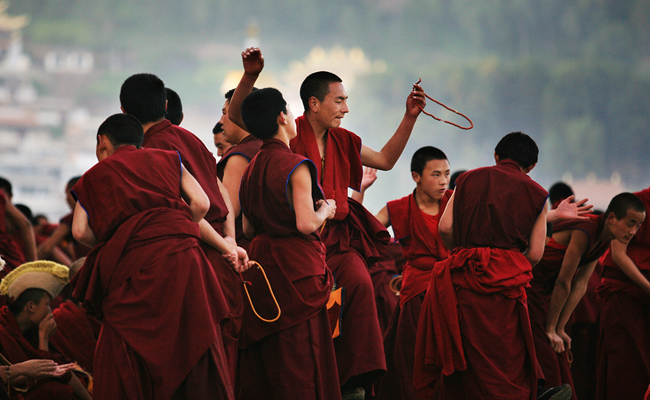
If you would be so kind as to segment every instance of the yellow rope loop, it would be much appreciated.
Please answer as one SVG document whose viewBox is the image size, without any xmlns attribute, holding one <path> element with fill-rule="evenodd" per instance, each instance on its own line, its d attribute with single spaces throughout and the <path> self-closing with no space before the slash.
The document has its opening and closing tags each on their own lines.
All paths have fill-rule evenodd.
<svg viewBox="0 0 650 400">
<path fill-rule="evenodd" d="M 399 295 L 400 291 L 399 286 L 402 282 L 402 275 L 398 275 L 391 279 L 389 283 L 389 288 L 391 291 L 397 295 Z"/>
<path fill-rule="evenodd" d="M 567 350 L 567 359 L 570 367 L 573 362 L 573 355 L 571 351 L 569 350 Z"/>
<path fill-rule="evenodd" d="M 278 311 L 278 313 L 276 317 L 272 319 L 266 319 L 259 315 L 254 306 L 248 290 L 246 281 L 243 282 L 244 288 L 249 301 L 249 303 L 255 315 L 261 320 L 268 323 L 275 322 L 280 318 L 281 314 L 281 309 L 272 289 L 272 288 L 265 272 L 261 265 L 257 262 L 252 260 L 250 261 L 257 265 L 257 267 L 262 273 L 265 279 L 270 293 L 274 301 Z"/>
</svg>

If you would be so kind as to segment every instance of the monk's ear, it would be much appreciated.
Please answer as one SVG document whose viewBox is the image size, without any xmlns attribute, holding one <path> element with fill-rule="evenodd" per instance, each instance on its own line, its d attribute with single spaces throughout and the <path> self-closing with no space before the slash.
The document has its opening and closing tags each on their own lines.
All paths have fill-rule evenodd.
<svg viewBox="0 0 650 400">
<path fill-rule="evenodd" d="M 497 154 L 495 150 L 494 155 L 495 163 L 498 163 L 500 160 L 499 156 Z"/>
<path fill-rule="evenodd" d="M 420 181 L 421 177 L 421 175 L 414 171 L 411 171 L 412 178 L 417 185 Z"/>
<path fill-rule="evenodd" d="M 287 115 L 283 112 L 280 112 L 279 116 L 278 114 L 277 122 L 279 126 L 286 125 L 288 121 Z"/>
<path fill-rule="evenodd" d="M 313 97 L 310 97 L 308 104 L 311 111 L 315 113 L 318 112 L 320 102 L 315 96 L 311 96 Z"/>
<path fill-rule="evenodd" d="M 536 163 L 535 163 L 533 164 L 532 164 L 526 168 L 525 168 L 524 172 L 527 174 L 531 172 L 529 171 L 532 171 L 536 165 Z"/>
</svg>

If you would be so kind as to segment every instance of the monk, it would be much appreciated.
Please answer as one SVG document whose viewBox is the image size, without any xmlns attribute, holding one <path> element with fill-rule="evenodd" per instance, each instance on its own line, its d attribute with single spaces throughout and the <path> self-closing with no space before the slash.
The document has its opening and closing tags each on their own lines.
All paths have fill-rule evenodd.
<svg viewBox="0 0 650 400">
<path fill-rule="evenodd" d="M 340 127 L 342 119 L 349 110 L 347 104 L 347 93 L 340 78 L 331 73 L 322 71 L 310 75 L 303 81 L 300 91 L 305 113 L 296 119 L 298 136 L 291 141 L 291 151 L 309 158 L 316 165 L 318 178 L 326 197 L 335 199 L 337 203 L 337 213 L 334 219 L 326 224 L 322 234 L 322 239 L 326 246 L 327 264 L 335 275 L 337 287 L 345 287 L 345 302 L 342 315 L 341 334 L 335 341 L 339 375 L 344 399 L 363 399 L 367 390 L 386 370 L 381 332 L 377 317 L 373 286 L 368 271 L 368 265 L 374 262 L 389 242 L 389 233 L 361 204 L 348 198 L 348 187 L 359 191 L 364 165 L 382 170 L 390 170 L 397 161 L 407 142 L 425 100 L 421 87 L 415 84 L 407 99 L 405 113 L 399 127 L 379 153 L 362 144 L 359 136 Z M 242 53 L 244 64 L 244 74 L 234 94 L 229 111 L 229 118 L 244 128 L 239 111 L 242 98 L 250 92 L 264 65 L 262 54 L 258 48 L 250 48 Z"/>
<path fill-rule="evenodd" d="M 650 225 L 646 218 L 636 234 L 629 242 L 613 241 L 603 260 L 603 278 L 597 290 L 602 306 L 600 325 L 601 329 L 598 353 L 598 364 L 597 399 L 630 398 L 642 398 L 650 380 Z M 650 207 L 650 188 L 634 193 L 643 203 L 647 212 Z"/>
<path fill-rule="evenodd" d="M 184 116 L 181 99 L 177 92 L 170 88 L 166 87 L 167 108 L 165 118 L 170 121 L 174 125 L 180 125 L 184 118 Z"/>
<path fill-rule="evenodd" d="M 571 347 L 568 323 L 576 306 L 586 292 L 588 283 L 600 257 L 605 253 L 612 239 L 626 244 L 636 232 L 645 217 L 645 210 L 642 202 L 632 193 L 621 193 L 612 199 L 605 213 L 599 216 L 591 215 L 585 220 L 571 220 L 558 223 L 553 226 L 553 233 L 545 248 L 543 258 L 532 268 L 533 278 L 527 291 L 529 313 L 537 358 L 548 386 L 557 386 L 567 383 L 573 387 L 568 351 Z"/>
<path fill-rule="evenodd" d="M 527 175 L 537 163 L 538 149 L 532 138 L 520 131 L 505 136 L 496 146 L 494 156 L 497 165 L 469 171 L 457 178 L 455 190 L 448 202 L 439 224 L 440 236 L 451 253 L 448 258 L 435 264 L 421 310 L 416 341 L 414 384 L 416 392 L 423 400 L 437 398 L 442 374 L 443 399 L 533 399 L 537 398 L 538 370 L 526 302 L 526 288 L 532 277 L 531 265 L 535 265 L 542 257 L 546 237 L 547 192 Z M 562 387 L 562 391 L 570 396 L 570 387 Z"/>
<path fill-rule="evenodd" d="M 12 194 L 10 182 L 3 178 L 0 178 L 0 182 L 2 189 L 0 189 L 0 254 L 6 263 L 5 268 L 0 273 L 0 277 L 4 277 L 9 272 L 23 263 L 27 261 L 33 261 L 37 259 L 34 233 L 30 221 L 15 207 L 11 201 Z M 17 228 L 22 240 L 23 246 L 11 237 L 7 229 L 7 222 Z"/>
<path fill-rule="evenodd" d="M 68 270 L 65 266 L 49 261 L 34 261 L 21 265 L 8 274 L 0 285 L 0 294 L 8 296 L 7 305 L 0 308 L 0 352 L 10 364 L 24 363 L 29 360 L 49 360 L 47 369 L 50 373 L 36 379 L 18 380 L 10 383 L 27 399 L 43 400 L 90 399 L 91 397 L 85 387 L 76 375 L 70 371 L 72 364 L 50 344 L 50 338 L 57 328 L 49 306 L 51 298 L 55 298 L 68 281 Z M 62 366 L 56 374 L 57 365 Z"/>
<path fill-rule="evenodd" d="M 93 248 L 81 270 L 75 276 L 75 297 L 101 314 L 103 323 L 94 358 L 95 399 L 139 398 L 144 399 L 218 398 L 232 399 L 234 394 L 219 328 L 228 311 L 216 274 L 199 246 L 200 229 L 198 225 L 209 208 L 209 200 L 195 179 L 183 165 L 179 152 L 140 148 L 145 135 L 137 118 L 124 114 L 117 114 L 108 118 L 98 129 L 96 153 L 99 163 L 89 170 L 72 189 L 76 200 L 73 233 L 76 239 Z"/>
<path fill-rule="evenodd" d="M 238 245 L 246 249 L 250 242 L 243 233 L 241 223 L 241 209 L 239 197 L 240 184 L 244 171 L 254 157 L 259 151 L 262 145 L 262 141 L 249 133 L 228 119 L 228 109 L 230 105 L 230 101 L 235 90 L 232 89 L 225 94 L 226 99 L 222 109 L 222 117 L 219 122 L 222 124 L 224 137 L 227 142 L 233 145 L 222 156 L 217 165 L 217 176 L 221 180 L 228 191 L 229 196 L 231 200 L 233 213 L 235 217 L 236 240 Z"/>
<path fill-rule="evenodd" d="M 213 129 L 213 138 L 215 146 L 217 149 L 217 156 L 221 158 L 230 147 L 232 147 L 231 143 L 226 142 L 224 137 L 223 130 L 223 126 L 221 123 L 217 123 Z"/>
<path fill-rule="evenodd" d="M 205 218 L 200 223 L 201 230 L 202 248 L 216 272 L 228 304 L 229 316 L 222 324 L 222 333 L 231 371 L 231 381 L 235 382 L 237 359 L 237 342 L 241 326 L 241 317 L 243 310 L 243 295 L 239 277 L 233 268 L 247 268 L 248 258 L 245 251 L 236 245 L 235 216 L 226 188 L 217 177 L 216 160 L 199 138 L 189 131 L 175 125 L 165 118 L 166 103 L 164 83 L 156 75 L 143 73 L 133 75 L 125 80 L 121 88 L 120 97 L 122 111 L 135 117 L 141 122 L 145 133 L 143 147 L 178 151 L 182 157 L 183 165 L 197 180 L 208 197 L 210 206 Z"/>
<path fill-rule="evenodd" d="M 290 152 L 289 141 L 297 135 L 293 115 L 280 92 L 272 88 L 264 88 L 248 95 L 242 105 L 242 115 L 250 133 L 265 141 L 262 148 L 244 172 L 240 192 L 244 231 L 254 237 L 249 247 L 250 256 L 263 266 L 278 304 L 276 309 L 261 271 L 251 270 L 244 274 L 244 279 L 253 282 L 248 288 L 252 301 L 246 304 L 244 319 L 244 332 L 241 341 L 241 399 L 341 399 L 334 349 L 326 306 L 333 283 L 333 277 L 325 262 L 325 247 L 319 236 L 319 229 L 325 221 L 334 217 L 336 210 L 335 200 L 325 200 L 317 181 L 315 165 L 307 158 Z"/>
</svg>

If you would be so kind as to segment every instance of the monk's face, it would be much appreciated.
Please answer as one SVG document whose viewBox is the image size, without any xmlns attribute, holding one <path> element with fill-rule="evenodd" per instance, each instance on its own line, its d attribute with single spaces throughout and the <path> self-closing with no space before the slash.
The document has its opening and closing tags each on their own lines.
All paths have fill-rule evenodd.
<svg viewBox="0 0 650 400">
<path fill-rule="evenodd" d="M 219 122 L 223 127 L 223 134 L 225 141 L 233 145 L 238 145 L 245 133 L 246 132 L 228 118 L 228 113 L 230 102 L 227 98 L 222 108 L 222 116 Z"/>
<path fill-rule="evenodd" d="M 329 92 L 322 101 L 316 100 L 315 110 L 312 109 L 313 115 L 318 119 L 322 126 L 329 128 L 337 128 L 341 125 L 341 121 L 349 111 L 347 103 L 348 96 L 344 86 L 341 82 L 334 82 L 329 84 Z"/>
<path fill-rule="evenodd" d="M 217 148 L 217 156 L 222 157 L 229 148 L 232 147 L 229 143 L 225 141 L 224 135 L 222 130 L 222 132 L 215 134 L 214 135 L 214 143 Z"/>
<path fill-rule="evenodd" d="M 31 311 L 30 317 L 30 321 L 33 325 L 38 326 L 43 319 L 47 316 L 52 313 L 50 306 L 50 297 L 48 293 L 40 299 L 38 303 L 35 303 Z"/>
<path fill-rule="evenodd" d="M 611 231 L 615 238 L 615 239 L 624 244 L 628 243 L 636 233 L 644 220 L 646 215 L 645 212 L 641 212 L 630 209 L 628 209 L 627 214 L 623 219 L 617 219 L 613 212 L 608 216 L 607 221 L 610 227 Z"/>
<path fill-rule="evenodd" d="M 422 191 L 433 200 L 441 200 L 449 184 L 450 172 L 450 167 L 447 160 L 438 160 L 434 159 L 427 162 L 421 175 L 413 171 L 412 174 L 413 178 L 417 185 L 418 191 Z"/>
</svg>

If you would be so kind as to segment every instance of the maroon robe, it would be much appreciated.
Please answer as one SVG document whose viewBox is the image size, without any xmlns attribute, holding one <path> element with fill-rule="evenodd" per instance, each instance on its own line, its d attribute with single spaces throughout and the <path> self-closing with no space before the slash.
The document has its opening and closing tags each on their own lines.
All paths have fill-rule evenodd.
<svg viewBox="0 0 650 400">
<path fill-rule="evenodd" d="M 96 349 L 93 369 L 95 378 L 94 399 L 139 398 L 169 399 L 207 392 L 214 398 L 232 399 L 234 394 L 218 328 L 228 311 L 217 277 L 199 246 L 199 227 L 192 221 L 189 208 L 181 197 L 181 160 L 177 152 L 121 146 L 108 158 L 100 162 L 83 175 L 71 191 L 88 215 L 88 222 L 99 243 L 88 256 L 85 264 L 74 277 L 75 295 L 88 309 L 93 308 L 101 313 L 103 325 Z M 189 387 L 185 383 L 216 368 L 211 380 L 202 381 L 198 387 Z"/>
<path fill-rule="evenodd" d="M 604 267 L 602 281 L 597 291 L 602 303 L 601 327 L 598 357 L 597 399 L 628 398 L 642 398 L 650 381 L 650 296 L 626 276 L 613 261 L 609 249 L 602 262 Z M 646 279 L 650 279 L 650 224 L 648 216 L 628 245 L 627 254 L 634 262 Z M 650 188 L 633 194 L 642 200 L 646 209 L 646 213 L 650 213 Z"/>
<path fill-rule="evenodd" d="M 532 278 L 531 265 L 522 253 L 528 246 L 528 240 L 536 220 L 545 206 L 547 192 L 520 170 L 518 164 L 511 160 L 502 160 L 496 166 L 480 168 L 461 175 L 456 182 L 453 220 L 454 248 L 450 257 L 435 264 L 420 315 L 417 332 L 414 383 L 416 391 L 423 399 L 436 398 L 440 375 L 443 374 L 443 398 L 456 399 L 536 399 L 538 369 L 526 303 L 525 289 Z"/>
<path fill-rule="evenodd" d="M 249 247 L 250 258 L 262 264 L 281 310 L 281 316 L 277 321 L 269 323 L 261 320 L 254 314 L 250 304 L 245 302 L 243 332 L 240 343 L 243 348 L 241 355 L 241 396 L 245 399 L 271 398 L 276 399 L 340 399 L 340 392 L 334 352 L 326 306 L 333 283 L 332 275 L 325 262 L 325 249 L 317 234 L 304 235 L 297 230 L 295 213 L 289 202 L 287 188 L 291 173 L 302 163 L 310 167 L 312 174 L 312 196 L 315 200 L 322 199 L 323 195 L 316 181 L 314 165 L 307 159 L 291 152 L 284 143 L 276 139 L 267 139 L 261 149 L 244 174 L 240 191 L 242 210 L 252 225 L 256 235 Z M 242 275 L 253 284 L 248 287 L 253 304 L 260 316 L 272 320 L 277 311 L 261 272 L 254 267 Z"/>
<path fill-rule="evenodd" d="M 0 273 L 0 278 L 3 278 L 12 270 L 25 262 L 25 258 L 23 250 L 17 242 L 7 233 L 6 224 L 6 204 L 7 200 L 4 194 L 0 190 L 0 255 L 6 263 L 5 268 Z"/>
<path fill-rule="evenodd" d="M 568 353 L 566 351 L 560 354 L 556 353 L 551 346 L 546 335 L 546 325 L 552 293 L 564 259 L 568 246 L 558 243 L 551 238 L 545 248 L 543 257 L 537 265 L 533 267 L 533 278 L 527 291 L 528 299 L 528 307 L 537 358 L 545 378 L 545 385 L 550 388 L 567 383 L 574 387 L 570 366 Z M 598 239 L 604 227 L 605 216 L 590 215 L 588 220 L 571 220 L 558 223 L 553 225 L 553 233 L 568 230 L 582 230 L 588 237 L 588 252 L 582 255 L 578 268 L 584 266 L 598 259 L 608 249 L 609 241 L 599 243 Z M 570 332 L 570 327 L 568 323 L 565 331 Z M 576 398 L 575 391 L 572 398 Z"/>
<path fill-rule="evenodd" d="M 217 175 L 219 179 L 223 181 L 226 165 L 231 156 L 238 155 L 244 157 L 249 163 L 259 151 L 262 145 L 262 140 L 259 139 L 252 135 L 248 135 L 237 145 L 229 148 L 221 158 L 217 164 Z M 243 234 L 241 211 L 235 220 L 236 238 L 237 244 L 247 250 L 250 240 Z"/>
<path fill-rule="evenodd" d="M 32 359 L 49 359 L 61 364 L 69 363 L 69 360 L 58 354 L 38 349 L 38 342 L 29 341 L 20 331 L 17 320 L 9 310 L 7 306 L 3 306 L 0 310 L 0 352 L 13 364 L 20 363 Z M 64 400 L 68 399 L 72 400 L 76 399 L 73 393 L 73 389 L 71 385 L 66 382 L 70 381 L 72 372 L 68 372 L 60 378 L 42 378 L 28 387 L 28 392 L 23 394 L 24 400 Z M 38 334 L 36 331 L 34 335 L 38 341 Z"/>
<path fill-rule="evenodd" d="M 326 246 L 327 264 L 335 277 L 337 287 L 345 287 L 345 295 L 341 324 L 341 335 L 334 340 L 340 381 L 343 386 L 353 377 L 356 386 L 368 386 L 382 375 L 386 369 L 382 337 L 377 314 L 373 286 L 367 266 L 375 262 L 389 242 L 390 236 L 382 224 L 359 203 L 348 197 L 348 187 L 359 191 L 363 172 L 360 153 L 362 140 L 353 133 L 342 128 L 329 129 L 327 135 L 326 158 L 321 159 L 314 133 L 305 115 L 296 119 L 298 135 L 291 142 L 291 150 L 310 159 L 316 166 L 318 178 L 326 197 L 336 199 L 337 211 L 333 220 L 328 220 L 322 232 L 321 237 Z"/>
<path fill-rule="evenodd" d="M 94 354 L 97 342 L 98 335 L 96 333 L 101 327 L 100 323 L 93 317 L 86 315 L 85 311 L 72 300 L 67 300 L 54 310 L 53 314 L 57 327 L 57 331 L 52 335 L 50 339 L 68 358 L 77 362 L 83 369 L 91 374 L 93 373 Z"/>
<path fill-rule="evenodd" d="M 413 387 L 413 372 L 415 360 L 415 345 L 418 321 L 424 295 L 428 286 L 433 265 L 439 260 L 447 258 L 449 253 L 438 233 L 439 218 L 442 214 L 453 191 L 448 190 L 439 203 L 439 213 L 433 217 L 421 211 L 415 199 L 415 192 L 408 196 L 387 203 L 387 209 L 396 239 L 399 240 L 404 256 L 407 260 L 403 270 L 403 278 L 400 293 L 400 307 L 394 314 L 390 333 L 385 336 L 384 343 L 387 352 L 392 351 L 390 357 L 386 355 L 389 372 L 394 367 L 399 380 L 401 399 L 418 399 Z"/>
<path fill-rule="evenodd" d="M 217 182 L 217 171 L 216 160 L 212 154 L 198 138 L 188 130 L 172 124 L 167 119 L 150 127 L 145 134 L 143 147 L 178 151 L 182 157 L 184 167 L 195 177 L 210 200 L 210 208 L 204 219 L 211 224 L 218 233 L 223 235 L 223 223 L 227 217 L 228 211 Z M 228 318 L 222 322 L 221 331 L 228 358 L 231 373 L 231 377 L 234 383 L 237 366 L 237 342 L 241 329 L 241 318 L 243 310 L 243 295 L 239 277 L 227 263 L 220 252 L 206 243 L 200 242 L 201 247 L 216 272 L 229 308 Z"/>
</svg>

